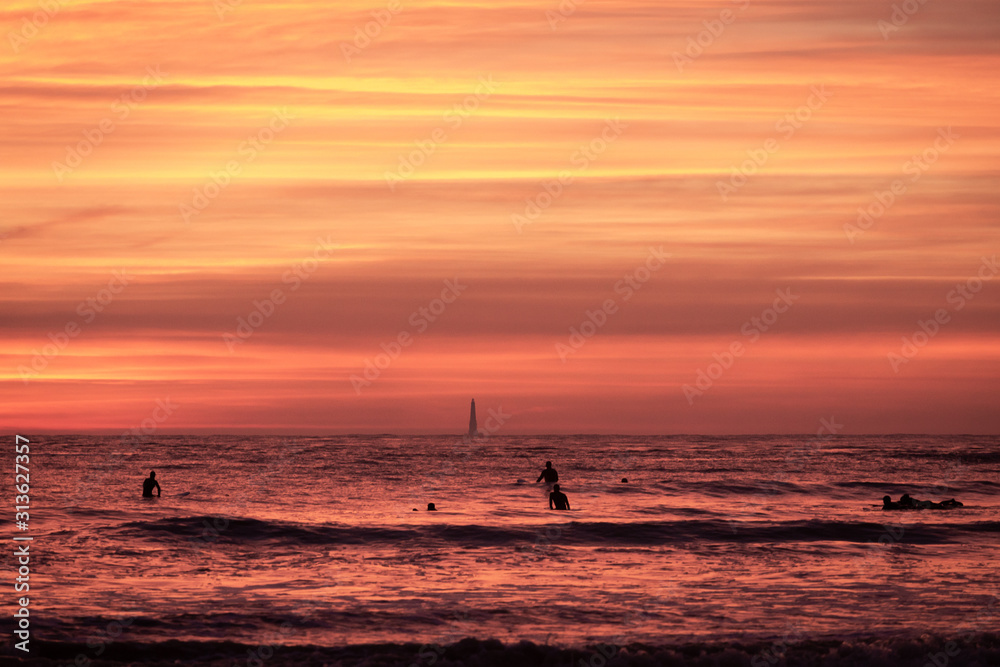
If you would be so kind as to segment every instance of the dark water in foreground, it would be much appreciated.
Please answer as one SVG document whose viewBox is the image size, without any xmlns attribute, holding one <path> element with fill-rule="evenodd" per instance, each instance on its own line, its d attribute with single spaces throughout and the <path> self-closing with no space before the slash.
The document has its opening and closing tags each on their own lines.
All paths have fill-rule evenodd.
<svg viewBox="0 0 1000 667">
<path fill-rule="evenodd" d="M 58 664 L 112 658 L 116 661 L 233 664 L 361 664 L 367 652 L 383 656 L 371 664 L 593 664 L 642 664 L 805 664 L 824 655 L 823 664 L 926 664 L 937 651 L 951 664 L 1000 664 L 1000 643 L 990 634 L 1000 628 L 1000 474 L 1000 439 L 993 437 L 634 437 L 582 436 L 489 438 L 469 445 L 456 437 L 325 437 L 321 438 L 161 437 L 139 444 L 114 438 L 48 437 L 31 439 L 33 659 L 49 655 Z M 959 498 L 966 506 L 955 510 L 884 513 L 876 509 L 882 495 L 906 493 L 922 499 Z M 562 513 L 547 510 L 547 492 L 534 480 L 546 459 L 552 459 L 574 510 Z M 155 469 L 165 494 L 158 500 L 137 497 L 148 470 Z M 3 497 L 13 497 L 12 479 L 4 479 Z M 412 511 L 434 501 L 439 512 Z M 457 642 L 465 637 L 504 642 L 494 643 Z"/>
</svg>

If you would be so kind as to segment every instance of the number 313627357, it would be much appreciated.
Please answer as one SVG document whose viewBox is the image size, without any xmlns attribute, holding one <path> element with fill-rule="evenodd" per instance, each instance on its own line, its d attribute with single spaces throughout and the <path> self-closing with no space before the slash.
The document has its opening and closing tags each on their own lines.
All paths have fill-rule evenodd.
<svg viewBox="0 0 1000 667">
<path fill-rule="evenodd" d="M 30 481 L 28 463 L 29 465 L 29 440 L 17 434 L 15 442 L 15 489 L 18 495 L 15 497 L 16 509 L 19 513 L 14 519 L 27 521 L 27 511 L 29 507 L 29 501 Z"/>
</svg>

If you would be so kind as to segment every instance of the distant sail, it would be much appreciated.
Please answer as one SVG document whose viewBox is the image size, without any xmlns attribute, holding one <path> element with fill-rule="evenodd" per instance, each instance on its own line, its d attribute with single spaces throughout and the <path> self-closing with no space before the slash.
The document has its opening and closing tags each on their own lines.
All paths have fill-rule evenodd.
<svg viewBox="0 0 1000 667">
<path fill-rule="evenodd" d="M 473 398 L 471 404 L 471 409 L 468 434 L 470 438 L 475 437 L 478 433 L 476 416 L 475 401 Z"/>
</svg>

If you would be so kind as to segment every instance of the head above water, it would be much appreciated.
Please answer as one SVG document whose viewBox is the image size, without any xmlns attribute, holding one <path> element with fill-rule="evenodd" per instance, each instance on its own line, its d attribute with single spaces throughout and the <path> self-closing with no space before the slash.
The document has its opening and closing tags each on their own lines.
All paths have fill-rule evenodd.
<svg viewBox="0 0 1000 667">
<path fill-rule="evenodd" d="M 435 503 L 432 502 L 427 504 L 427 511 L 436 511 Z"/>
<path fill-rule="evenodd" d="M 887 495 L 885 495 L 882 500 L 884 504 L 890 504 L 891 502 L 891 496 Z"/>
</svg>

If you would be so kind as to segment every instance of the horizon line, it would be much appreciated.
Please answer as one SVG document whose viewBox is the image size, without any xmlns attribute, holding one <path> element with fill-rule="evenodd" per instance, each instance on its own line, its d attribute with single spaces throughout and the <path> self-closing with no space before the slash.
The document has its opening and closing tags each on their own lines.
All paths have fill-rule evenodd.
<svg viewBox="0 0 1000 667">
<path fill-rule="evenodd" d="M 821 434 L 806 432 L 756 432 L 734 433 L 640 433 L 604 432 L 564 432 L 526 433 L 482 434 L 476 437 L 484 439 L 510 437 L 618 436 L 625 437 L 753 437 L 786 436 L 818 437 L 825 439 L 845 437 L 928 436 L 938 437 L 957 436 L 1000 437 L 1000 433 L 972 432 L 884 432 Z M 148 434 L 137 433 L 133 434 L 151 439 L 158 437 L 236 436 L 341 437 L 398 437 L 405 436 L 468 437 L 468 433 L 432 432 L 321 432 L 251 431 L 228 432 L 206 430 L 198 431 L 152 433 Z M 33 437 L 72 436 L 121 436 L 132 431 L 130 429 L 106 431 L 58 431 L 34 434 Z M 3 437 L 23 436 L 24 431 L 17 433 L 13 431 Z"/>
</svg>

